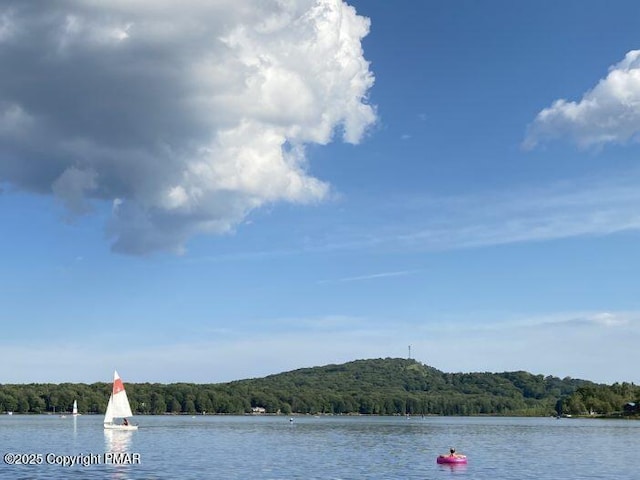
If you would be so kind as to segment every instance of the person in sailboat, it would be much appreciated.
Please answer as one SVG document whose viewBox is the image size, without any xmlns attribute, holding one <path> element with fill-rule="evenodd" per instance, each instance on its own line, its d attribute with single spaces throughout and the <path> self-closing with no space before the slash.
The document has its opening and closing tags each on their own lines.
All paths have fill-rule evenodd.
<svg viewBox="0 0 640 480">
<path fill-rule="evenodd" d="M 123 424 L 124 426 L 128 426 L 129 424 L 128 420 L 125 417 L 123 420 Z"/>
</svg>

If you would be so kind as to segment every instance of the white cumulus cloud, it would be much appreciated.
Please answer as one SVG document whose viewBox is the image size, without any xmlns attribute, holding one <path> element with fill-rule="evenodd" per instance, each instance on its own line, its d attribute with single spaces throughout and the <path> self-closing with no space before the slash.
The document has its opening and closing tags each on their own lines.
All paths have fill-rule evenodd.
<svg viewBox="0 0 640 480">
<path fill-rule="evenodd" d="M 88 0 L 69 0 L 35 5 L 29 2 L 8 1 L 0 9 L 0 140 L 0 182 L 18 189 L 55 196 L 73 214 L 86 214 L 97 201 L 114 205 L 107 228 L 115 251 L 136 255 L 159 250 L 180 252 L 189 238 L 198 234 L 219 234 L 233 230 L 252 209 L 274 202 L 310 203 L 324 199 L 330 185 L 310 175 L 306 168 L 305 144 L 329 144 L 338 135 L 348 143 L 358 143 L 376 119 L 375 108 L 367 102 L 374 80 L 360 42 L 369 32 L 369 21 L 341 0 L 202 1 L 194 0 L 148 2 L 139 0 L 103 2 Z"/>
<path fill-rule="evenodd" d="M 640 49 L 628 52 L 623 60 L 611 67 L 607 76 L 599 81 L 595 87 L 584 94 L 580 101 L 557 100 L 549 107 L 541 110 L 531 125 L 524 143 L 525 147 L 531 148 L 543 141 L 564 137 L 569 138 L 581 147 L 598 146 L 609 142 L 620 143 L 638 140 L 640 132 Z"/>
</svg>

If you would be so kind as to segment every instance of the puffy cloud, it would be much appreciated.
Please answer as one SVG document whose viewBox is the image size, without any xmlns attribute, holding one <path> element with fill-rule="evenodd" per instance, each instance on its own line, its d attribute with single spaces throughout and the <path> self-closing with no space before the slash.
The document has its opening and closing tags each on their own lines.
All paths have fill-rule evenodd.
<svg viewBox="0 0 640 480">
<path fill-rule="evenodd" d="M 251 210 L 272 202 L 316 202 L 328 194 L 329 186 L 306 171 L 305 144 L 328 144 L 338 131 L 345 142 L 358 143 L 377 116 L 366 96 L 374 80 L 360 42 L 368 33 L 370 22 L 341 0 L 204 1 L 196 0 L 146 2 L 139 0 L 100 2 L 93 0 L 72 0 L 36 5 L 19 1 L 4 3 L 0 13 L 0 62 L 4 69 L 0 81 L 0 181 L 25 190 L 56 196 L 73 214 L 88 213 L 93 202 L 110 202 L 113 206 L 107 229 L 116 251 L 138 255 L 157 250 L 180 251 L 191 236 L 202 233 L 219 234 L 233 230 Z"/>
<path fill-rule="evenodd" d="M 610 142 L 621 143 L 638 140 L 640 132 L 640 49 L 628 52 L 623 60 L 610 68 L 608 75 L 591 90 L 585 93 L 579 102 L 558 99 L 549 107 L 542 110 L 531 125 L 524 145 L 530 149 L 540 142 L 561 137 L 568 137 L 582 147 L 596 146 Z"/>
</svg>

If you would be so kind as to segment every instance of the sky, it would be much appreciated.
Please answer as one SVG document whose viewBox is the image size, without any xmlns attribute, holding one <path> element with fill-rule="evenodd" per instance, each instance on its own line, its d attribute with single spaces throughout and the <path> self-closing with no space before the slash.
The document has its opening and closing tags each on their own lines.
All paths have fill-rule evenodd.
<svg viewBox="0 0 640 480">
<path fill-rule="evenodd" d="M 637 26 L 640 5 L 633 1 L 415 1 L 268 0 L 218 1 L 69 0 L 42 4 L 5 0 L 0 7 L 0 383 L 109 381 L 115 368 L 126 382 L 224 382 L 367 358 L 408 357 L 446 372 L 525 372 L 606 382 L 639 382 L 640 298 L 638 286 L 640 225 L 640 39 Z"/>
</svg>

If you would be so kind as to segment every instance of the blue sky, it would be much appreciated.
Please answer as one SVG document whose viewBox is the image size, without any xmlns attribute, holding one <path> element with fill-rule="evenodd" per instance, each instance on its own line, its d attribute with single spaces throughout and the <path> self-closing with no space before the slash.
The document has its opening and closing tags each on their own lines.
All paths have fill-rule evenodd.
<svg viewBox="0 0 640 480">
<path fill-rule="evenodd" d="M 221 382 L 358 359 L 408 356 L 447 372 L 527 370 L 532 373 L 590 379 L 599 382 L 640 381 L 637 371 L 640 310 L 637 293 L 639 209 L 640 58 L 636 20 L 640 7 L 634 2 L 448 2 L 341 2 L 337 1 L 257 2 L 248 10 L 235 3 L 165 2 L 152 7 L 143 2 L 112 2 L 108 7 L 78 0 L 32 9 L 22 2 L 5 2 L 0 13 L 0 157 L 1 268 L 0 273 L 0 383 L 106 381 L 116 367 L 126 381 Z"/>
</svg>

